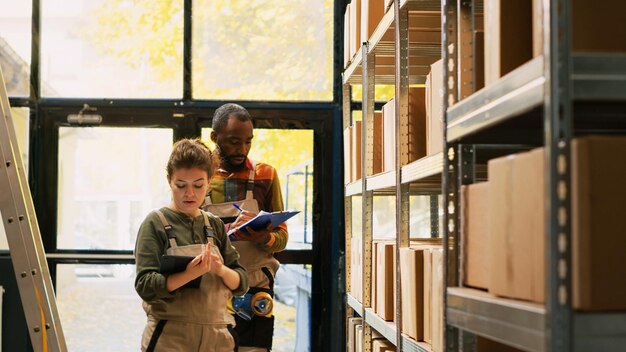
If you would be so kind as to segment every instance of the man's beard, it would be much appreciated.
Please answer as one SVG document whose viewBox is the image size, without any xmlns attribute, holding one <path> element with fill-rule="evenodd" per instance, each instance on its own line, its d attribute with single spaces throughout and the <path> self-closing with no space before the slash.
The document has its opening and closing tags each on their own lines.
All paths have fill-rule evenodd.
<svg viewBox="0 0 626 352">
<path fill-rule="evenodd" d="M 247 158 L 244 154 L 237 154 L 226 156 L 221 147 L 217 144 L 217 148 L 220 161 L 221 167 L 231 172 L 235 172 L 240 171 L 246 168 L 246 164 Z M 243 162 L 239 164 L 235 164 L 230 160 L 238 157 L 244 158 Z"/>
</svg>

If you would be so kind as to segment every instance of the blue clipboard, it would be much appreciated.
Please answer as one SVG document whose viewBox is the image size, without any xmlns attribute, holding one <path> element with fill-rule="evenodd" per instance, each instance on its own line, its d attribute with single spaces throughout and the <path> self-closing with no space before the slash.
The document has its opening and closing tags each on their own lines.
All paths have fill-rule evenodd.
<svg viewBox="0 0 626 352">
<path fill-rule="evenodd" d="M 247 228 L 251 228 L 253 230 L 259 230 L 267 228 L 268 224 L 272 223 L 271 228 L 274 228 L 283 223 L 292 217 L 301 212 L 299 211 L 292 211 L 268 212 L 262 211 L 257 214 L 257 216 L 245 223 L 241 225 L 237 228 L 231 229 L 228 233 L 229 237 L 231 235 L 238 229 L 245 231 Z"/>
</svg>

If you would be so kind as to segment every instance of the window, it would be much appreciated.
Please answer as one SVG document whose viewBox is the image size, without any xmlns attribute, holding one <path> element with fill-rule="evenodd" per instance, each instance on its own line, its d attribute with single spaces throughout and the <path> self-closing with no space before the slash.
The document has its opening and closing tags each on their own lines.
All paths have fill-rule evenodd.
<svg viewBox="0 0 626 352">
<path fill-rule="evenodd" d="M 183 1 L 147 1 L 117 0 L 113 1 L 97 0 L 44 0 L 42 4 L 42 82 L 42 95 L 54 97 L 158 98 L 182 98 L 183 44 Z"/>
<path fill-rule="evenodd" d="M 141 299 L 134 289 L 135 265 L 123 265 L 57 264 L 56 287 L 57 306 L 68 350 L 73 351 L 131 351 L 140 349 L 141 338 L 146 322 L 146 315 L 142 308 Z"/>
<path fill-rule="evenodd" d="M 31 30 L 32 1 L 24 1 L 0 0 L 0 64 L 9 96 L 28 96 L 30 84 Z"/>
<path fill-rule="evenodd" d="M 333 0 L 302 0 L 277 2 L 272 0 L 248 1 L 230 1 L 196 0 L 193 4 L 194 13 L 193 24 L 192 68 L 194 98 L 217 100 L 263 100 L 326 101 L 332 100 L 333 79 Z"/>
<path fill-rule="evenodd" d="M 166 177 L 165 169 L 172 145 L 172 131 L 168 129 L 128 128 L 108 128 L 102 127 L 90 128 L 60 127 L 59 132 L 59 151 L 58 248 L 69 249 L 107 249 L 130 250 L 134 248 L 136 234 L 141 223 L 150 211 L 168 204 L 170 199 L 170 192 Z"/>
<path fill-rule="evenodd" d="M 312 219 L 313 189 L 313 130 L 305 130 L 255 129 L 249 157 L 253 160 L 262 161 L 276 168 L 279 177 L 285 209 L 298 210 L 302 212 L 287 221 L 289 236 L 287 249 L 312 249 L 313 237 Z M 202 138 L 209 146 L 214 151 L 216 146 L 210 141 L 210 128 L 202 128 Z"/>
</svg>

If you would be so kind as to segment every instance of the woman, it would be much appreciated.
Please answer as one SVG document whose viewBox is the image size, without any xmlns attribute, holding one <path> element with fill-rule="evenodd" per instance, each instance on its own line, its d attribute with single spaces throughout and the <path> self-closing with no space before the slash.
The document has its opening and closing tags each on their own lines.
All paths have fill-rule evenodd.
<svg viewBox="0 0 626 352">
<path fill-rule="evenodd" d="M 238 262 L 239 255 L 233 247 L 224 231 L 224 224 L 216 217 L 199 209 L 207 192 L 212 174 L 211 156 L 209 150 L 201 141 L 185 139 L 175 143 L 167 165 L 167 179 L 172 192 L 172 201 L 170 205 L 149 214 L 140 227 L 135 248 L 137 276 L 135 282 L 135 289 L 143 300 L 143 307 L 147 314 L 148 321 L 142 337 L 142 351 L 236 351 L 236 339 L 232 336 L 234 319 L 227 311 L 227 302 L 232 295 L 242 295 L 248 290 L 246 271 Z M 180 272 L 169 274 L 160 273 L 161 262 L 164 254 L 195 257 Z"/>
</svg>

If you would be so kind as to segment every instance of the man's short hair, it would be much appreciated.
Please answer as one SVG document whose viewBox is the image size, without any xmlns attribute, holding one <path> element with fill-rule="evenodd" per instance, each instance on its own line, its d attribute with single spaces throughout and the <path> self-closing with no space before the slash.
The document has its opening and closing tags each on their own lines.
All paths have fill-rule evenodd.
<svg viewBox="0 0 626 352">
<path fill-rule="evenodd" d="M 243 107 L 237 104 L 231 103 L 227 103 L 218 108 L 215 112 L 212 121 L 212 128 L 216 133 L 220 133 L 224 129 L 228 122 L 229 116 L 234 116 L 241 121 L 247 121 L 252 119 L 248 111 Z"/>
</svg>

